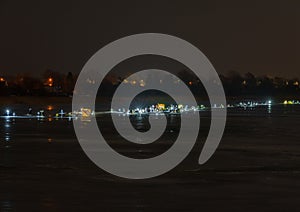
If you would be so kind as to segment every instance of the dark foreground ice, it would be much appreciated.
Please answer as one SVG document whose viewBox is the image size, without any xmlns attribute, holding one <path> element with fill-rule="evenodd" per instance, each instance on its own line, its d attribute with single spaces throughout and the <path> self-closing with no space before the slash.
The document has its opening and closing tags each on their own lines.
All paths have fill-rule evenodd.
<svg viewBox="0 0 300 212">
<path fill-rule="evenodd" d="M 5 119 L 0 119 L 0 211 L 176 211 L 298 211 L 300 206 L 300 112 L 296 105 L 288 107 L 279 106 L 269 110 L 265 109 L 250 111 L 229 111 L 227 125 L 224 136 L 219 147 L 213 157 L 205 164 L 201 166 L 196 163 L 209 126 L 209 116 L 204 113 L 201 119 L 202 126 L 198 141 L 192 153 L 177 168 L 162 176 L 146 180 L 127 180 L 113 176 L 100 169 L 91 162 L 83 152 L 75 136 L 72 121 L 67 120 Z M 103 130 L 113 147 L 123 154 L 138 158 L 148 157 L 165 151 L 176 133 L 176 119 L 167 131 L 164 140 L 146 148 L 134 147 L 123 142 L 120 137 L 111 131 L 109 117 L 103 116 L 98 118 L 108 127 Z M 145 126 L 142 119 L 133 119 L 132 123 L 141 129 Z"/>
</svg>

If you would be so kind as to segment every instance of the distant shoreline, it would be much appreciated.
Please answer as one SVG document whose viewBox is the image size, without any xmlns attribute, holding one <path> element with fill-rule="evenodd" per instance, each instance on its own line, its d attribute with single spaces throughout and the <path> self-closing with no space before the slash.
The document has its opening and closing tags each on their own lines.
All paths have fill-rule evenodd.
<svg viewBox="0 0 300 212">
<path fill-rule="evenodd" d="M 62 104 L 72 104 L 72 97 L 67 97 L 45 96 L 0 96 L 0 106 L 11 105 L 18 105 L 16 104 L 25 105 L 41 105 Z M 300 100 L 300 97 L 294 96 L 281 96 L 271 97 L 265 96 L 267 97 L 257 96 L 238 96 L 234 97 L 230 96 L 232 97 L 226 97 L 226 98 L 228 102 L 245 101 L 251 100 L 254 101 L 263 101 L 272 100 L 276 102 L 282 102 L 285 100 Z M 101 101 L 103 103 L 109 103 L 109 98 L 97 98 L 97 102 Z M 154 99 L 157 99 L 157 101 L 161 101 L 163 104 L 164 98 L 160 96 Z M 207 101 L 207 99 L 203 98 L 197 98 L 198 101 Z M 149 99 L 154 97 L 148 97 L 144 99 L 146 100 Z"/>
</svg>

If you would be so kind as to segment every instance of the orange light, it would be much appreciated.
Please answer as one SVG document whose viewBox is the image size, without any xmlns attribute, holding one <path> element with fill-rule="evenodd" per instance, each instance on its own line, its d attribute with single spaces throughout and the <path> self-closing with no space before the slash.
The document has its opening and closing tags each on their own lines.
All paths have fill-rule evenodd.
<svg viewBox="0 0 300 212">
<path fill-rule="evenodd" d="M 189 85 L 192 85 L 192 82 L 190 80 Z"/>
<path fill-rule="evenodd" d="M 47 110 L 50 111 L 54 110 L 53 109 L 53 107 L 54 106 L 51 105 L 47 106 Z"/>
<path fill-rule="evenodd" d="M 54 86 L 53 85 L 53 81 L 54 81 L 52 77 L 49 77 L 45 83 L 44 85 L 46 85 L 50 87 Z"/>
<path fill-rule="evenodd" d="M 6 80 L 2 77 L 0 77 L 0 82 L 4 82 Z"/>
</svg>

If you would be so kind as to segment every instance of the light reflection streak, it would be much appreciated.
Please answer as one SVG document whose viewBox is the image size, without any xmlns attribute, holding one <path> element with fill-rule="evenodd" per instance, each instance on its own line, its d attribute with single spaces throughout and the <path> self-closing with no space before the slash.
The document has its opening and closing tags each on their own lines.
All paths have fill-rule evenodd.
<svg viewBox="0 0 300 212">
<path fill-rule="evenodd" d="M 272 112 L 272 106 L 270 105 L 268 105 L 268 114 L 271 114 Z"/>
<path fill-rule="evenodd" d="M 5 134 L 4 139 L 7 143 L 8 142 L 11 140 L 10 132 L 11 134 L 11 128 L 10 130 L 11 126 L 11 122 L 16 120 L 12 120 L 7 118 L 5 119 L 4 130 L 4 134 Z"/>
</svg>

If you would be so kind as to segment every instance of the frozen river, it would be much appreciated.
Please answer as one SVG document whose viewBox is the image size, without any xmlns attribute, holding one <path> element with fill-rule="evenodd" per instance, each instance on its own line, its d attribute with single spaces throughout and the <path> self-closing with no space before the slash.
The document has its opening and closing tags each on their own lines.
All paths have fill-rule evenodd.
<svg viewBox="0 0 300 212">
<path fill-rule="evenodd" d="M 153 211 L 157 210 L 168 211 L 292 211 L 300 207 L 300 105 L 278 105 L 271 108 L 263 107 L 251 110 L 237 109 L 229 109 L 226 129 L 221 143 L 213 157 L 205 164 L 201 166 L 196 163 L 210 123 L 208 112 L 201 112 L 201 128 L 198 140 L 192 153 L 177 168 L 162 176 L 146 180 L 127 180 L 112 176 L 95 166 L 87 157 L 82 150 L 75 136 L 72 120 L 64 119 L 0 119 L 0 211 L 103 211 Z M 120 137 L 112 130 L 109 115 L 104 115 L 97 118 L 106 126 L 102 131 L 116 150 L 125 155 L 137 158 L 145 158 L 162 153 L 171 145 L 178 130 L 179 117 L 173 117 L 162 141 L 142 148 L 124 143 Z M 136 116 L 130 119 L 137 129 L 143 130 L 147 128 L 147 119 Z M 20 111 L 17 105 L 13 110 Z"/>
</svg>

